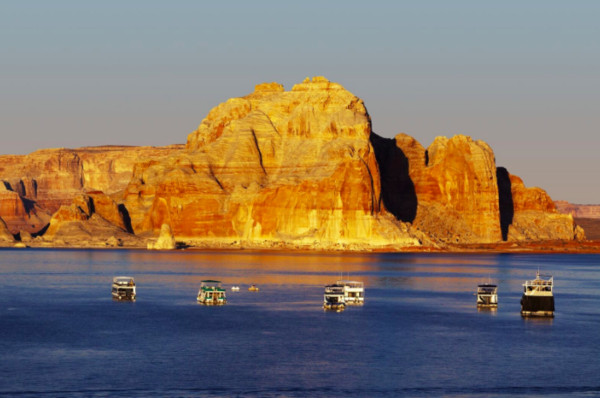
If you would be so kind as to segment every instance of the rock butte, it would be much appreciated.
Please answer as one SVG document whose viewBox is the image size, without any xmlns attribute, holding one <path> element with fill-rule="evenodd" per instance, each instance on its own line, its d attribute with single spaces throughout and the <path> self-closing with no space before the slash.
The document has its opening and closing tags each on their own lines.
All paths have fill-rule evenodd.
<svg viewBox="0 0 600 398">
<path fill-rule="evenodd" d="M 186 147 L 106 147 L 38 151 L 26 156 L 0 156 L 0 177 L 5 183 L 0 195 L 0 212 L 12 233 L 31 232 L 48 245 L 77 245 L 78 237 L 88 245 L 134 245 L 156 247 L 154 241 L 162 229 L 161 247 L 173 247 L 171 235 L 182 244 L 200 247 L 291 248 L 338 250 L 400 249 L 419 246 L 442 247 L 451 244 L 583 238 L 583 231 L 577 230 L 571 216 L 559 214 L 549 196 L 540 188 L 526 188 L 519 178 L 496 166 L 493 152 L 488 145 L 465 136 L 439 137 L 426 149 L 409 135 L 401 134 L 390 140 L 374 134 L 364 102 L 338 84 L 317 76 L 294 86 L 290 92 L 277 83 L 260 83 L 249 96 L 227 100 L 210 111 L 197 130 L 189 134 Z"/>
<path fill-rule="evenodd" d="M 203 121 L 197 130 L 189 135 L 185 152 L 159 162 L 138 164 L 124 197 L 136 233 L 157 232 L 163 223 L 170 225 L 176 238 L 192 245 L 242 245 L 246 247 L 271 247 L 279 245 L 328 249 L 419 245 L 418 239 L 409 232 L 410 227 L 394 219 L 379 203 L 380 185 L 376 159 L 370 142 L 371 122 L 362 101 L 339 85 L 322 78 L 315 78 L 296 85 L 288 93 L 276 83 L 258 85 L 253 93 L 245 97 L 231 99 L 213 109 Z"/>
</svg>

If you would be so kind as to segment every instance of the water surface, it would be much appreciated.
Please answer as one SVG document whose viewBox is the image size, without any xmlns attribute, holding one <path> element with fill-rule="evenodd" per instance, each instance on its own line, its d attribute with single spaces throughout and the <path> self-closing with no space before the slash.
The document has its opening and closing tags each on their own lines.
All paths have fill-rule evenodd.
<svg viewBox="0 0 600 398">
<path fill-rule="evenodd" d="M 600 255 L 550 255 L 362 254 L 358 255 L 233 252 L 158 252 L 115 250 L 0 250 L 0 395 L 67 397 L 94 396 L 293 396 L 600 396 Z M 521 319 L 519 303 L 523 281 L 534 277 L 538 268 L 555 276 L 556 317 L 552 319 Z M 322 311 L 322 287 L 341 275 L 366 282 L 366 304 L 338 313 Z M 196 303 L 196 293 L 202 279 L 220 279 L 228 289 L 228 305 L 221 307 L 205 307 Z M 113 302 L 109 291 L 113 275 L 135 276 L 139 299 L 134 303 Z M 478 283 L 489 280 L 499 285 L 499 310 L 478 312 L 473 293 Z M 251 283 L 261 286 L 258 294 L 246 290 Z M 241 292 L 230 292 L 231 285 L 241 285 Z"/>
</svg>

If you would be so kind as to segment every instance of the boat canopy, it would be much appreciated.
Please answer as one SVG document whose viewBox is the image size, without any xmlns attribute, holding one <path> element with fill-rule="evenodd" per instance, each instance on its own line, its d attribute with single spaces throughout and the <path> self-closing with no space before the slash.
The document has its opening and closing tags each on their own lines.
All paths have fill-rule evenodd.
<svg viewBox="0 0 600 398">
<path fill-rule="evenodd" d="M 132 284 L 134 283 L 134 279 L 133 277 L 125 276 L 118 276 L 113 278 L 113 283 L 118 284 Z"/>
</svg>

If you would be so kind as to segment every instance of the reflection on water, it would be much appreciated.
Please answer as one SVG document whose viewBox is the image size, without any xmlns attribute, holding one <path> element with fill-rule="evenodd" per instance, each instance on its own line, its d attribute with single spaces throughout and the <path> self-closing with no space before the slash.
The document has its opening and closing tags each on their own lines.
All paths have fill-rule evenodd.
<svg viewBox="0 0 600 398">
<path fill-rule="evenodd" d="M 600 283 L 599 256 L 552 255 L 360 254 L 333 254 L 238 252 L 158 252 L 118 250 L 0 250 L 0 395 L 93 396 L 342 396 L 466 396 L 547 395 L 559 390 L 563 395 L 600 394 L 600 383 L 595 382 L 600 371 Z M 519 304 L 524 280 L 533 278 L 538 267 L 555 275 L 556 319 L 521 318 Z M 365 306 L 350 306 L 341 313 L 323 311 L 323 286 L 341 278 L 365 281 Z M 201 279 L 220 279 L 227 288 L 228 305 L 208 308 L 197 303 L 196 296 Z M 110 292 L 112 276 L 133 275 L 138 286 L 136 303 L 112 302 Z M 475 293 L 477 284 L 489 280 L 499 285 L 499 308 L 477 309 Z M 249 284 L 258 284 L 260 292 L 247 292 Z M 524 353 L 535 353 L 532 360 L 523 361 Z M 240 292 L 231 292 L 231 285 L 240 285 Z"/>
</svg>

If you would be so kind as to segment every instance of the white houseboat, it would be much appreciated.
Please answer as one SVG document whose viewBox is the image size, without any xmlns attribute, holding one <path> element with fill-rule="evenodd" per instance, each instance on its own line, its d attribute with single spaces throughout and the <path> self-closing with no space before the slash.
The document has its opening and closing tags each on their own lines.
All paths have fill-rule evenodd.
<svg viewBox="0 0 600 398">
<path fill-rule="evenodd" d="M 489 283 L 478 284 L 476 295 L 476 302 L 478 308 L 497 308 L 498 304 L 498 289 L 496 285 Z"/>
<path fill-rule="evenodd" d="M 540 275 L 539 270 L 537 271 L 535 280 L 527 281 L 523 284 L 524 291 L 521 300 L 521 315 L 524 317 L 534 316 L 549 317 L 553 317 L 555 308 L 554 304 L 553 289 L 553 277 L 550 275 Z"/>
<path fill-rule="evenodd" d="M 135 282 L 133 277 L 123 276 L 113 277 L 112 288 L 112 295 L 113 299 L 120 300 L 125 300 L 134 301 L 136 298 L 136 287 Z"/>
<path fill-rule="evenodd" d="M 330 310 L 341 311 L 345 309 L 345 305 L 344 286 L 342 285 L 335 284 L 325 286 L 324 295 L 324 301 L 323 305 L 324 309 Z"/>
<path fill-rule="evenodd" d="M 208 305 L 221 305 L 226 304 L 226 291 L 221 285 L 221 281 L 213 280 L 203 280 L 199 289 L 197 297 L 197 302 Z"/>
<path fill-rule="evenodd" d="M 364 283 L 359 281 L 343 280 L 336 281 L 336 285 L 343 285 L 345 303 L 349 305 L 353 304 L 358 305 L 364 304 Z"/>
</svg>

